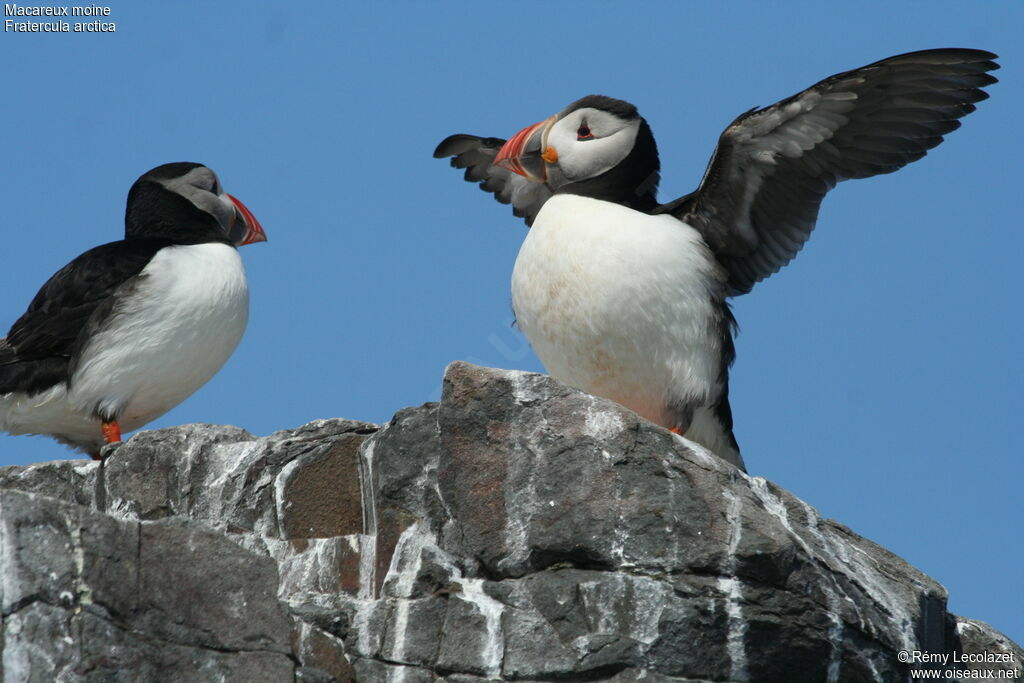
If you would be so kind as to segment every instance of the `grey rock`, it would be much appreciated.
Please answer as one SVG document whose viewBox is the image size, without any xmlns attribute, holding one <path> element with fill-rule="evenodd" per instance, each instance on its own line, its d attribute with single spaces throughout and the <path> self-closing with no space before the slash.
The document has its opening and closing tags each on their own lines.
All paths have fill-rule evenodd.
<svg viewBox="0 0 1024 683">
<path fill-rule="evenodd" d="M 932 579 L 762 478 L 748 476 L 696 445 L 669 433 L 610 402 L 572 390 L 544 376 L 454 364 L 446 372 L 441 402 L 402 410 L 385 427 L 345 420 L 319 420 L 260 439 L 234 427 L 196 425 L 139 433 L 99 463 L 67 461 L 0 469 L 0 593 L 4 680 L 448 681 L 452 682 L 569 680 L 667 683 L 709 681 L 908 681 L 909 670 L 897 653 L 917 649 L 958 655 L 974 671 L 1020 669 L 1022 649 L 986 625 L 948 613 L 945 590 Z M 1009 662 L 982 661 L 994 653 Z"/>
<path fill-rule="evenodd" d="M 102 507 L 102 490 L 97 488 L 102 480 L 98 475 L 100 464 L 91 460 L 77 460 L 55 461 L 22 466 L 0 467 L 0 489 L 12 489 L 21 491 L 41 493 L 45 495 L 88 507 Z"/>
<path fill-rule="evenodd" d="M 1000 672 L 1016 672 L 1017 678 L 1024 678 L 1024 649 L 984 622 L 955 616 L 955 630 L 961 646 L 958 658 L 965 663 L 958 664 L 958 668 L 985 670 Z"/>
<path fill-rule="evenodd" d="M 354 665 L 355 675 L 355 681 L 379 682 L 402 681 L 406 683 L 433 683 L 436 679 L 434 674 L 430 670 L 413 667 L 391 664 L 375 660 L 365 659 L 357 659 Z"/>
<path fill-rule="evenodd" d="M 292 640 L 292 649 L 301 666 L 296 671 L 296 679 L 306 681 L 349 681 L 354 679 L 354 673 L 347 658 L 343 640 L 301 619 L 295 618 Z"/>
<path fill-rule="evenodd" d="M 3 656 L 5 680 L 222 680 L 260 680 L 250 676 L 292 675 L 289 616 L 276 597 L 276 570 L 271 560 L 251 554 L 222 535 L 178 525 L 124 521 L 49 497 L 7 489 L 0 492 L 0 520 L 2 524 Z"/>
<path fill-rule="evenodd" d="M 437 662 L 439 645 L 442 641 L 443 626 L 446 622 L 448 600 L 439 598 L 397 600 L 393 602 L 389 625 L 386 629 L 381 649 L 381 655 L 389 661 L 411 665 L 427 667 L 433 666 Z"/>
<path fill-rule="evenodd" d="M 235 427 L 192 425 L 140 433 L 125 443 L 104 464 L 105 511 L 116 516 L 145 520 L 173 517 L 188 518 L 231 533 L 251 533 L 270 538 L 304 538 L 359 532 L 352 519 L 362 520 L 357 496 L 353 501 L 351 490 L 343 488 L 330 495 L 331 485 L 345 487 L 358 480 L 352 449 L 377 428 L 367 423 L 339 419 L 316 421 L 294 430 L 286 430 L 258 439 Z M 317 482 L 324 487 L 318 493 Z"/>
</svg>

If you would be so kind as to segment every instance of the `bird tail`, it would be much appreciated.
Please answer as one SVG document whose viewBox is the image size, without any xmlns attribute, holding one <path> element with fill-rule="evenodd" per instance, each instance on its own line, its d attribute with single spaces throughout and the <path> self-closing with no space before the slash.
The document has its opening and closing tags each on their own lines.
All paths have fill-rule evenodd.
<svg viewBox="0 0 1024 683">
<path fill-rule="evenodd" d="M 68 362 L 66 358 L 56 356 L 38 359 L 21 357 L 14 346 L 10 344 L 6 338 L 1 338 L 0 343 L 0 396 L 16 392 L 32 395 L 39 393 L 65 378 Z"/>
<path fill-rule="evenodd" d="M 732 430 L 731 412 L 728 403 L 727 397 L 723 396 L 717 406 L 711 407 L 698 407 L 694 412 L 694 416 L 689 428 L 683 436 L 704 446 L 726 461 L 736 466 L 741 470 L 746 472 L 745 464 L 738 445 Z"/>
</svg>

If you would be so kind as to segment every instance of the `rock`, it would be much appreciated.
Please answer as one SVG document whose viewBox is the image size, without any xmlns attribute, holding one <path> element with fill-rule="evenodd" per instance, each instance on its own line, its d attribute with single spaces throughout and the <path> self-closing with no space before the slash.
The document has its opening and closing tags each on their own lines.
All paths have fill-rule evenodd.
<svg viewBox="0 0 1024 683">
<path fill-rule="evenodd" d="M 41 463 L 25 466 L 0 467 L 0 489 L 12 489 L 28 492 L 36 492 L 87 507 L 96 508 L 102 507 L 102 491 L 97 488 L 101 481 L 96 463 L 88 460 L 72 460 Z"/>
<path fill-rule="evenodd" d="M 0 492 L 0 531 L 2 535 L 4 680 L 74 680 L 207 679 L 219 675 L 235 680 L 261 676 L 290 676 L 289 616 L 276 597 L 276 569 L 272 561 L 247 551 L 221 534 L 175 524 L 146 524 L 121 520 L 46 496 L 7 489 Z"/>
<path fill-rule="evenodd" d="M 259 439 L 235 427 L 192 425 L 137 434 L 101 464 L 72 461 L 0 469 L 0 584 L 2 588 L 4 673 L 10 680 L 471 681 L 907 681 L 910 670 L 900 651 L 956 654 L 973 671 L 1020 668 L 1024 652 L 986 625 L 949 614 L 944 589 L 930 578 L 762 478 L 751 478 L 713 455 L 608 401 L 578 392 L 538 374 L 492 370 L 455 362 L 446 373 L 441 402 L 399 411 L 386 427 L 345 420 L 321 420 Z M 999 652 L 1010 664 L 985 662 Z"/>
<path fill-rule="evenodd" d="M 1003 680 L 1020 679 L 1024 676 L 1021 672 L 1024 659 L 1024 649 L 994 629 L 986 623 L 961 617 L 956 617 L 956 632 L 959 637 L 961 650 L 958 654 L 964 664 L 958 664 L 957 668 L 998 672 L 1013 672 L 1017 675 L 1001 676 Z"/>
</svg>

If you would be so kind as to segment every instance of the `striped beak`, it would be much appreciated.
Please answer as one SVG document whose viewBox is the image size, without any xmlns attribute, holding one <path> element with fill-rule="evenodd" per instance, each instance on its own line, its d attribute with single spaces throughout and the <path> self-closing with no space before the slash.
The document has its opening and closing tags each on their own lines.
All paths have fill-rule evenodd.
<svg viewBox="0 0 1024 683">
<path fill-rule="evenodd" d="M 506 142 L 495 157 L 493 164 L 536 182 L 544 182 L 547 178 L 546 164 L 557 162 L 557 154 L 554 149 L 546 146 L 547 133 L 558 118 L 553 116 L 545 120 L 523 129 Z"/>
<path fill-rule="evenodd" d="M 230 232 L 230 237 L 235 246 L 242 246 L 254 243 L 268 241 L 265 233 L 259 222 L 248 208 L 238 199 L 227 193 L 227 196 L 236 208 L 236 219 L 233 223 Z"/>
</svg>

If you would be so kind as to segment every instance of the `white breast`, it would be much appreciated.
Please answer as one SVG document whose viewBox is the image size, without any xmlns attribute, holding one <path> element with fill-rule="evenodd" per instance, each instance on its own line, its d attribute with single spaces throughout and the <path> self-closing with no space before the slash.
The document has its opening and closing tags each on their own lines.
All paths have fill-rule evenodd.
<svg viewBox="0 0 1024 683">
<path fill-rule="evenodd" d="M 69 387 L 61 384 L 33 398 L 13 395 L 3 397 L 4 428 L 13 433 L 46 433 L 72 443 L 102 442 L 96 417 L 97 411 L 116 416 L 123 432 L 134 430 L 175 407 L 209 380 L 223 366 L 242 338 L 248 319 L 248 287 L 238 250 L 228 245 L 215 243 L 167 247 L 158 252 L 136 280 L 118 293 L 120 301 L 112 315 L 83 350 Z"/>
<path fill-rule="evenodd" d="M 136 292 L 126 298 L 106 327 L 97 334 L 82 354 L 68 396 L 78 410 L 101 410 L 121 414 L 122 429 L 132 430 L 171 409 L 208 381 L 223 366 L 241 340 L 248 318 L 248 287 L 238 250 L 223 243 L 166 247 L 158 253 L 142 272 Z"/>
<path fill-rule="evenodd" d="M 716 312 L 709 287 L 717 284 L 717 264 L 696 231 L 668 215 L 651 216 L 613 203 L 571 195 L 557 195 L 546 202 L 519 252 L 512 279 L 513 304 L 519 326 L 552 376 L 588 392 L 608 397 L 665 426 L 673 423 L 667 407 L 671 400 L 702 402 L 717 397 L 720 362 L 720 340 L 712 322 Z"/>
</svg>

